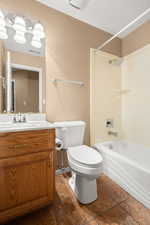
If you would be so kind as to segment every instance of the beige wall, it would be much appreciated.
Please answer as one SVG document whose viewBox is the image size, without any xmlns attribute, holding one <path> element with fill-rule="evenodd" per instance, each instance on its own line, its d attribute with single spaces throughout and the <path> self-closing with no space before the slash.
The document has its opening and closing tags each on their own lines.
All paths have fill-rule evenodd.
<svg viewBox="0 0 150 225">
<path fill-rule="evenodd" d="M 150 120 L 150 45 L 147 46 L 131 54 L 124 58 L 124 62 L 122 65 L 122 89 L 128 92 L 122 96 L 122 126 L 124 138 L 131 141 L 149 146 L 150 146 L 149 130 Z"/>
<path fill-rule="evenodd" d="M 141 48 L 150 43 L 150 21 L 146 22 L 146 23 L 142 25 L 122 40 L 122 55 L 124 56 L 129 54 Z"/>
<path fill-rule="evenodd" d="M 90 96 L 89 86 L 90 74 L 90 47 L 96 47 L 110 37 L 110 34 L 104 32 L 91 26 L 77 20 L 64 14 L 49 8 L 33 0 L 28 0 L 24 1 L 18 0 L 0 0 L 0 7 L 8 10 L 14 12 L 24 15 L 32 19 L 39 20 L 43 23 L 46 33 L 46 63 L 47 67 L 46 72 L 46 105 L 47 117 L 49 121 L 72 120 L 85 120 L 87 123 L 86 142 L 89 142 L 89 130 L 90 106 L 89 102 Z M 85 82 L 85 87 L 81 88 L 74 86 L 69 86 L 60 84 L 56 87 L 48 81 L 52 78 L 56 78 L 54 77 L 62 79 L 79 80 Z M 121 55 L 121 41 L 117 39 L 105 48 L 105 50 L 116 55 Z"/>
<path fill-rule="evenodd" d="M 15 80 L 15 112 L 19 113 L 20 112 L 26 113 L 27 112 L 39 112 L 39 83 L 38 74 L 39 73 L 30 71 L 24 70 L 16 70 L 18 71 L 13 71 L 12 75 L 12 79 Z"/>
<path fill-rule="evenodd" d="M 100 142 L 109 141 L 117 138 L 108 135 L 108 128 L 106 128 L 106 119 L 113 119 L 114 125 L 114 130 L 119 131 L 121 130 L 121 97 L 119 92 L 121 88 L 121 67 L 117 65 L 109 64 L 109 60 L 117 58 L 116 56 L 104 52 L 91 50 L 91 144 L 99 143 Z"/>
</svg>

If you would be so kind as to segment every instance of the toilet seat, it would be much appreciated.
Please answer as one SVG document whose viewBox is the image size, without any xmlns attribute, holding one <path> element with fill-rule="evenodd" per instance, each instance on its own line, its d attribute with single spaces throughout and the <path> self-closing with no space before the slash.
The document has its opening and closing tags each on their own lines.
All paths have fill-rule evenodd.
<svg viewBox="0 0 150 225">
<path fill-rule="evenodd" d="M 101 156 L 97 151 L 92 148 L 89 147 L 85 145 L 80 145 L 82 146 L 79 146 L 68 148 L 68 153 L 67 151 L 68 156 L 68 160 L 69 158 L 72 162 L 77 164 L 78 165 L 90 168 L 97 168 L 101 166 L 103 160 Z"/>
</svg>

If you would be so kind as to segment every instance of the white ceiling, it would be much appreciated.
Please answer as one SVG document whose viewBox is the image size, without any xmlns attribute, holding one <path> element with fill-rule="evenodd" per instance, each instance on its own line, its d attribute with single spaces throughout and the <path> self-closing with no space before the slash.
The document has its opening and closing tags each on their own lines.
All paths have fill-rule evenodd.
<svg viewBox="0 0 150 225">
<path fill-rule="evenodd" d="M 68 3 L 68 0 L 36 0 L 48 6 L 64 13 L 82 21 L 85 22 L 110 33 L 113 34 L 117 33 L 119 31 L 125 26 L 142 13 L 147 9 L 150 8 L 150 0 L 85 0 L 83 1 L 87 1 L 87 6 L 80 10 L 71 7 Z M 124 37 L 129 33 L 145 22 L 149 20 L 150 20 L 150 13 L 142 19 L 131 28 L 126 31 L 120 35 L 120 37 Z"/>
</svg>

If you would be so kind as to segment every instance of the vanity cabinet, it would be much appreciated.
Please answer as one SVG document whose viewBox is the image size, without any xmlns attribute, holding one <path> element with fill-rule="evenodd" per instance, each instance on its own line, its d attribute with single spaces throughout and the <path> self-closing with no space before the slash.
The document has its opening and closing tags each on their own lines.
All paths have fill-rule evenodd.
<svg viewBox="0 0 150 225">
<path fill-rule="evenodd" d="M 55 188 L 54 187 L 55 171 L 54 167 L 55 141 L 55 129 L 51 129 L 47 130 L 29 131 L 20 132 L 4 133 L 0 133 L 0 225 L 7 221 L 16 217 L 24 214 L 31 211 L 49 204 L 53 201 Z"/>
</svg>

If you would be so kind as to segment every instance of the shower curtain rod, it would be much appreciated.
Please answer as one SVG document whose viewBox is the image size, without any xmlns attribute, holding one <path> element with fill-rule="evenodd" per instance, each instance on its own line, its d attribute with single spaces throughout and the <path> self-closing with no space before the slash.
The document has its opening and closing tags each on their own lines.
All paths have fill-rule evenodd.
<svg viewBox="0 0 150 225">
<path fill-rule="evenodd" d="M 102 49 L 114 39 L 119 35 L 130 27 L 139 20 L 149 13 L 150 13 L 150 8 L 149 8 L 146 10 L 135 19 L 127 25 L 117 33 L 101 45 L 97 48 L 97 50 L 101 50 Z"/>
</svg>

